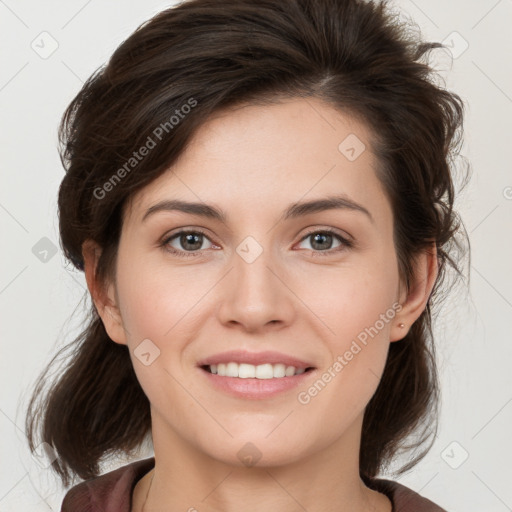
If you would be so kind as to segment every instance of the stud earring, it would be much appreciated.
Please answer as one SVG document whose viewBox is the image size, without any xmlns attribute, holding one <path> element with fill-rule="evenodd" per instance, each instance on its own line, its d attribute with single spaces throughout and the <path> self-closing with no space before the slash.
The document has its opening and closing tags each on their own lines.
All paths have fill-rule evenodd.
<svg viewBox="0 0 512 512">
<path fill-rule="evenodd" d="M 404 328 L 405 326 L 405 324 L 403 323 L 399 323 L 398 326 L 400 328 Z"/>
</svg>

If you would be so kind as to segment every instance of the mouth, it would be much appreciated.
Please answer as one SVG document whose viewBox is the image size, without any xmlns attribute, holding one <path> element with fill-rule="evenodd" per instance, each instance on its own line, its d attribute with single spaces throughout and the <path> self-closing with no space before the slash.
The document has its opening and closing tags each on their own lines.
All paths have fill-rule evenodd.
<svg viewBox="0 0 512 512">
<path fill-rule="evenodd" d="M 200 366 L 201 369 L 211 374 L 217 375 L 220 377 L 229 377 L 241 379 L 258 379 L 262 380 L 269 379 L 280 379 L 292 377 L 314 370 L 314 367 L 298 367 L 291 365 L 266 363 L 258 365 L 254 365 L 246 363 L 230 362 Z"/>
<path fill-rule="evenodd" d="M 251 352 L 244 350 L 232 350 L 207 357 L 197 363 L 198 369 L 205 379 L 205 383 L 213 389 L 240 399 L 250 399 L 257 400 L 268 399 L 291 391 L 295 388 L 306 384 L 317 373 L 317 368 L 309 362 L 288 354 L 273 351 Z"/>
</svg>

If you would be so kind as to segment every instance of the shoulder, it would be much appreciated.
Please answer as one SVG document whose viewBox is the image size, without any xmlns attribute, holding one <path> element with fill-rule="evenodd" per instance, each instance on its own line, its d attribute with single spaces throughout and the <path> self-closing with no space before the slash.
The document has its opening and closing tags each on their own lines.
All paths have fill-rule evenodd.
<svg viewBox="0 0 512 512">
<path fill-rule="evenodd" d="M 92 479 L 81 482 L 70 489 L 66 494 L 62 503 L 61 512 L 102 512 L 106 511 L 119 512 L 129 512 L 131 507 L 131 499 L 133 489 L 138 480 L 154 467 L 154 458 L 148 458 L 121 467 Z"/>
<path fill-rule="evenodd" d="M 393 508 L 392 512 L 447 512 L 447 511 L 428 499 L 402 484 L 394 481 L 383 479 L 369 479 L 363 478 L 366 485 L 371 488 L 387 495 L 393 503 Z"/>
</svg>

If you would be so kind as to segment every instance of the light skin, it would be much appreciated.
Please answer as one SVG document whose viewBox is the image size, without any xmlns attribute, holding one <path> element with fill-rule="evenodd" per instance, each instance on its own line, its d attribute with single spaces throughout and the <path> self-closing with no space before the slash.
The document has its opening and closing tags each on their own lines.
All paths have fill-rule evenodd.
<svg viewBox="0 0 512 512">
<path fill-rule="evenodd" d="M 109 336 L 116 343 L 128 345 L 136 375 L 151 404 L 155 468 L 137 483 L 133 496 L 132 512 L 197 510 L 201 512 L 274 510 L 279 512 L 316 511 L 391 512 L 391 503 L 385 495 L 368 489 L 359 478 L 359 450 L 364 410 L 379 384 L 390 343 L 399 342 L 424 309 L 437 275 L 435 251 L 421 253 L 415 261 L 415 276 L 408 291 L 400 280 L 393 238 L 393 217 L 390 203 L 375 172 L 377 161 L 372 153 L 368 127 L 317 99 L 293 99 L 266 106 L 246 106 L 217 114 L 199 129 L 188 148 L 168 171 L 136 194 L 125 209 L 114 279 L 100 284 L 93 278 L 100 248 L 88 240 L 83 247 L 88 285 Z M 315 369 L 300 387 L 263 400 L 237 398 L 213 388 L 197 366 L 198 360 L 233 348 L 254 352 L 274 350 L 308 361 Z M 301 404 L 296 396 L 316 382 L 367 326 L 371 326 L 396 304 L 402 307 L 308 404 Z M 281 220 L 288 205 L 332 196 L 335 192 L 366 209 L 349 208 L 331 209 Z M 162 201 L 175 199 L 211 204 L 225 212 L 225 222 L 188 213 L 160 210 L 143 218 L 149 208 Z M 350 134 L 355 134 L 367 148 L 352 162 L 337 147 Z M 235 250 L 248 235 L 257 241 L 263 252 L 250 264 Z M 133 353 L 145 338 L 160 350 L 160 355 L 147 367 Z M 237 454 L 248 441 L 256 446 L 262 457 L 253 467 L 245 467 Z M 206 233 L 186 245 L 187 239 L 172 236 L 181 229 Z M 197 255 L 183 258 L 166 251 L 166 247 Z M 335 236 L 314 240 L 327 229 L 335 230 Z M 337 238 L 337 234 L 353 242 L 351 247 Z"/>
</svg>

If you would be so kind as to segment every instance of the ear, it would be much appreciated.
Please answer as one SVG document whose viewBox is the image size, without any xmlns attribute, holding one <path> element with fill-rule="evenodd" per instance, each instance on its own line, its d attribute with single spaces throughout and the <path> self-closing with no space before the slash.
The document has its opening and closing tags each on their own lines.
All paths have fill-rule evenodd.
<svg viewBox="0 0 512 512">
<path fill-rule="evenodd" d="M 98 313 L 101 318 L 108 335 L 115 342 L 121 344 L 127 344 L 126 339 L 126 335 L 119 308 L 115 290 L 115 286 L 112 282 L 104 283 L 98 282 L 96 274 L 97 265 L 102 252 L 100 246 L 92 240 L 86 240 L 82 245 L 82 253 L 84 261 L 84 270 L 89 291 Z"/>
<path fill-rule="evenodd" d="M 414 274 L 410 284 L 410 291 L 404 290 L 401 292 L 399 301 L 402 307 L 395 317 L 390 335 L 391 342 L 400 340 L 404 338 L 412 325 L 419 317 L 425 309 L 426 305 L 431 293 L 438 274 L 438 266 L 437 249 L 434 242 L 431 247 L 418 255 L 415 259 L 414 264 Z"/>
</svg>

